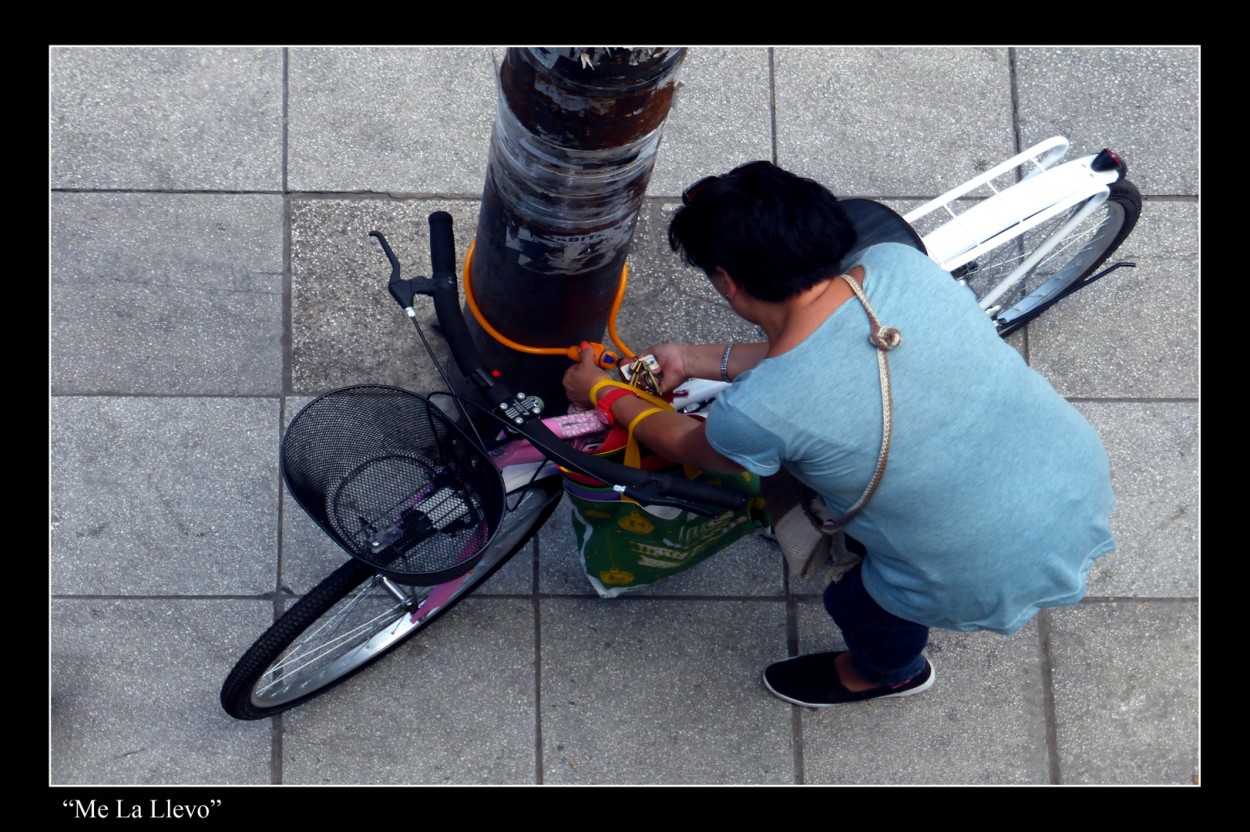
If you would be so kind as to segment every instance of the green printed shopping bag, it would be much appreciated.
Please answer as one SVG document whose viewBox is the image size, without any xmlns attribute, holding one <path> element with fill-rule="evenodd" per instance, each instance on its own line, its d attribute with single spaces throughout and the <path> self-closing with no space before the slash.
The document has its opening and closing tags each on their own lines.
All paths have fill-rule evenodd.
<svg viewBox="0 0 1250 832">
<path fill-rule="evenodd" d="M 687 478 L 747 493 L 747 506 L 736 510 L 727 510 L 712 518 L 670 506 L 641 506 L 609 488 L 597 487 L 566 471 L 565 489 L 572 507 L 572 527 L 587 578 L 601 597 L 611 598 L 629 590 L 649 585 L 700 563 L 766 523 L 758 476 L 750 473 L 719 473 L 685 468 Z M 631 425 L 626 446 L 616 451 L 626 465 L 656 469 L 657 457 L 646 455 L 632 436 L 640 417 Z M 662 470 L 679 475 L 684 467 L 669 463 Z"/>
</svg>

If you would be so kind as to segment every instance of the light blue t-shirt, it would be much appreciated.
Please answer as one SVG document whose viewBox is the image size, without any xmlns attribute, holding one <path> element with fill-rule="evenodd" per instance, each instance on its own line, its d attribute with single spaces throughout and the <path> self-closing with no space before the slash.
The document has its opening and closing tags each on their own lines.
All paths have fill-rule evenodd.
<svg viewBox="0 0 1250 832">
<path fill-rule="evenodd" d="M 1043 607 L 1075 603 L 1084 595 L 1086 572 L 1093 559 L 1115 548 L 1108 521 L 1114 504 L 1108 458 L 1099 437 L 1090 424 L 1001 338 L 969 292 L 920 252 L 899 244 L 880 244 L 863 251 L 857 261 L 867 269 L 863 287 L 881 323 L 901 330 L 902 343 L 888 354 L 893 397 L 893 430 L 887 469 L 870 503 L 845 529 L 868 548 L 862 571 L 866 591 L 888 612 L 925 625 L 960 630 L 1016 631 Z M 850 298 L 796 348 L 762 362 L 722 392 L 708 413 L 707 439 L 718 452 L 761 476 L 776 473 L 781 465 L 821 494 L 836 518 L 860 497 L 875 469 L 881 443 L 882 417 L 878 364 L 868 337 L 870 323 L 859 300 Z"/>
</svg>

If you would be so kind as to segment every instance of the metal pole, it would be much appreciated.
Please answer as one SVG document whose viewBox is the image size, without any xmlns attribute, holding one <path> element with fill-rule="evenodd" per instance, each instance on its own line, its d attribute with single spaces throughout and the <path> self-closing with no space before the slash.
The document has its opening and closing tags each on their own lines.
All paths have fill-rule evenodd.
<svg viewBox="0 0 1250 832">
<path fill-rule="evenodd" d="M 563 347 L 602 339 L 677 82 L 677 72 L 687 50 L 678 48 L 511 48 L 500 71 L 498 105 L 472 265 L 472 290 L 482 315 L 503 336 L 527 347 Z M 499 370 L 510 388 L 541 396 L 547 404 L 547 415 L 563 411 L 566 401 L 560 381 L 569 360 L 556 356 L 534 356 L 505 347 L 470 319 L 470 329 L 489 366 Z"/>
</svg>

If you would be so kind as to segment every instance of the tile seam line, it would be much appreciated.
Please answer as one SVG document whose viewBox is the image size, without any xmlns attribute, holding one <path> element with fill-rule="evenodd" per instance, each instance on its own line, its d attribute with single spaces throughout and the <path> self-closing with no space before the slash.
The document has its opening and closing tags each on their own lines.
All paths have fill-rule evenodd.
<svg viewBox="0 0 1250 832">
<path fill-rule="evenodd" d="M 1039 643 L 1041 663 L 1044 727 L 1046 738 L 1048 778 L 1051 785 L 1061 785 L 1063 781 L 1062 774 L 1062 758 L 1058 726 L 1058 712 L 1054 684 L 1051 617 L 1049 609 L 1038 615 L 1037 635 Z"/>
</svg>

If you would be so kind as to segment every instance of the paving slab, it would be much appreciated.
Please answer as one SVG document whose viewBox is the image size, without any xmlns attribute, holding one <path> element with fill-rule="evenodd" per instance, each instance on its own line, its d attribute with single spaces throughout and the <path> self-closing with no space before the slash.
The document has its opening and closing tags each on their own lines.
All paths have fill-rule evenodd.
<svg viewBox="0 0 1250 832">
<path fill-rule="evenodd" d="M 336 568 L 350 560 L 350 556 L 340 547 L 300 508 L 284 485 L 282 504 L 282 540 L 280 560 L 281 579 L 279 588 L 297 594 L 307 593 Z"/>
<path fill-rule="evenodd" d="M 1196 598 L 1200 590 L 1201 469 L 1200 450 L 1200 404 L 1196 402 L 1077 402 L 1077 407 L 1101 434 L 1112 465 L 1112 486 L 1117 502 L 1111 525 L 1118 549 L 1095 562 L 1088 574 L 1087 594 L 1095 596 L 1149 598 L 1153 597 Z"/>
<path fill-rule="evenodd" d="M 457 251 L 461 261 L 476 233 L 478 202 L 446 199 L 295 199 L 291 211 L 292 334 L 292 385 L 297 392 L 314 393 L 353 383 L 386 383 L 416 390 L 444 389 L 415 333 L 384 289 L 390 268 L 369 230 L 381 230 L 391 243 L 406 276 L 428 275 L 428 213 L 443 209 L 453 214 Z M 664 340 L 759 340 L 759 329 L 735 317 L 701 272 L 684 264 L 668 247 L 667 228 L 676 204 L 667 200 L 646 199 L 639 219 L 629 260 L 629 290 L 618 320 L 618 330 L 634 352 Z M 434 320 L 431 303 L 422 300 L 417 309 L 441 363 L 447 363 L 444 341 L 431 330 Z"/>
<path fill-rule="evenodd" d="M 1200 781 L 1200 642 L 1198 602 L 1121 602 L 1088 604 L 1049 613 L 1060 780 L 1063 784 L 1112 784 L 1191 785 Z M 1142 672 L 1142 667 L 1167 668 L 1165 672 Z"/>
<path fill-rule="evenodd" d="M 1200 49 L 1196 46 L 1173 47 L 1101 47 L 1055 48 L 1027 47 L 1014 49 L 1020 132 L 1023 148 L 1054 135 L 1065 135 L 1086 153 L 1110 146 L 1128 162 L 1130 179 L 1146 193 L 1197 195 L 1200 187 Z"/>
<path fill-rule="evenodd" d="M 275 579 L 278 411 L 276 399 L 54 397 L 51 401 L 51 591 L 56 594 L 243 594 L 272 591 Z"/>
<path fill-rule="evenodd" d="M 687 186 L 705 176 L 726 172 L 739 164 L 773 157 L 769 50 L 762 48 L 730 48 L 694 47 L 689 49 L 680 69 L 679 88 L 664 127 L 663 137 L 647 192 L 652 197 L 678 197 Z"/>
<path fill-rule="evenodd" d="M 157 190 L 280 191 L 283 186 L 283 50 L 275 48 L 74 48 L 52 48 L 49 53 L 50 184 L 57 188 Z"/>
<path fill-rule="evenodd" d="M 1028 355 L 1031 366 L 1043 373 L 1063 395 L 1072 397 L 1197 398 L 1200 391 L 1200 276 L 1198 268 L 1198 206 L 1195 202 L 1145 201 L 1140 222 L 1111 260 L 1136 263 L 1135 268 L 1121 268 L 1055 306 L 1028 326 Z"/>
<path fill-rule="evenodd" d="M 1045 784 L 1050 774 L 1041 644 L 1033 622 L 1010 638 L 988 633 L 965 634 L 933 630 L 926 651 L 937 673 L 933 688 L 922 694 L 843 707 L 801 708 L 804 783 L 812 784 Z M 845 649 L 838 631 L 818 600 L 798 604 L 798 653 Z"/>
<path fill-rule="evenodd" d="M 784 653 L 785 606 L 781 601 L 666 601 L 629 598 L 616 600 L 544 599 L 542 603 L 542 668 L 543 782 L 553 784 L 782 784 L 794 782 L 789 711 L 763 689 L 757 673 L 762 657 Z"/>
<path fill-rule="evenodd" d="M 288 186 L 296 191 L 435 193 L 480 196 L 483 187 L 496 102 L 494 68 L 491 49 L 414 47 L 406 48 L 291 48 L 289 68 Z"/>
<path fill-rule="evenodd" d="M 297 392 L 318 392 L 352 383 L 387 383 L 417 390 L 444 389 L 416 336 L 384 289 L 390 270 L 368 231 L 377 229 L 386 234 L 407 276 L 428 275 L 428 213 L 441 209 L 453 213 L 458 255 L 462 259 L 476 233 L 478 203 L 458 200 L 296 199 L 291 211 L 292 331 L 292 383 Z M 668 246 L 667 227 L 677 203 L 647 198 L 639 218 L 629 260 L 629 291 L 617 322 L 622 338 L 634 352 L 664 340 L 759 340 L 759 329 L 735 317 L 699 270 L 686 266 Z M 417 308 L 428 334 L 434 321 L 431 304 L 423 300 Z M 440 361 L 446 364 L 447 350 L 440 337 L 430 337 Z"/>
<path fill-rule="evenodd" d="M 275 394 L 280 391 L 282 367 L 283 209 L 281 197 L 261 195 L 52 193 L 51 198 L 51 286 L 57 302 L 51 305 L 50 342 L 54 393 L 237 394 Z"/>
<path fill-rule="evenodd" d="M 473 597 L 469 599 L 379 663 L 338 688 L 283 717 L 282 782 L 292 784 L 529 784 L 536 783 L 537 731 L 535 672 L 535 609 L 530 600 Z"/>
<path fill-rule="evenodd" d="M 403 278 L 430 275 L 428 214 L 444 210 L 453 215 L 458 261 L 462 261 L 476 230 L 478 203 L 445 199 L 406 200 L 370 199 L 294 199 L 291 208 L 291 370 L 293 393 L 314 394 L 350 384 L 368 383 L 389 384 L 416 391 L 445 389 L 408 319 L 386 290 L 391 270 L 378 242 L 367 234 L 376 229 L 384 234 L 401 264 Z M 441 364 L 449 368 L 447 348 L 432 328 L 435 322 L 431 300 L 422 299 L 416 308 Z"/>
<path fill-rule="evenodd" d="M 271 730 L 268 722 L 245 723 L 230 719 L 216 700 L 223 679 L 255 633 L 265 628 L 273 610 L 269 603 L 222 600 L 148 599 L 143 600 L 53 599 L 50 610 L 51 663 L 50 668 L 51 720 L 50 781 L 59 784 L 261 784 L 271 782 Z"/>
<path fill-rule="evenodd" d="M 935 196 L 1010 156 L 1014 149 L 1009 52 L 1004 48 L 927 48 L 903 47 L 805 48 L 777 48 L 774 54 L 777 163 L 790 171 L 819 180 L 839 196 Z"/>
</svg>

